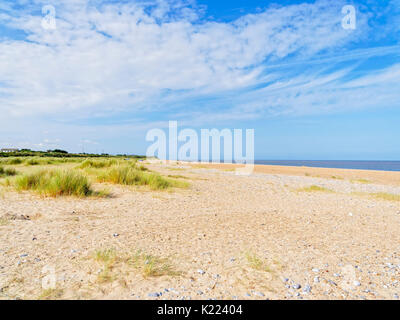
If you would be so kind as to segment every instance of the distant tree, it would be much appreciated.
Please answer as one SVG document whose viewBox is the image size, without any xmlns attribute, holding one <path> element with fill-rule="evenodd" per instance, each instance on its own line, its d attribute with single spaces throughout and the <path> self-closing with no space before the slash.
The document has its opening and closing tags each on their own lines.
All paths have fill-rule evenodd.
<svg viewBox="0 0 400 320">
<path fill-rule="evenodd" d="M 59 149 L 56 149 L 52 150 L 48 150 L 48 152 L 59 153 L 68 154 L 68 152 L 64 150 Z"/>
</svg>

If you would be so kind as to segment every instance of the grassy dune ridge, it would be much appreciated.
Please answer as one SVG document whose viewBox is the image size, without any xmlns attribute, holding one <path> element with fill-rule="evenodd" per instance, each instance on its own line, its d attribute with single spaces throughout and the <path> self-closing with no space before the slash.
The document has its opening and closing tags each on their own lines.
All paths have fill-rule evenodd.
<svg viewBox="0 0 400 320">
<path fill-rule="evenodd" d="M 41 157 L 20 157 L 22 158 L 14 157 L 10 157 L 8 158 L 0 158 L 0 165 L 21 165 L 30 166 L 49 165 L 53 165 L 69 163 L 78 163 L 84 161 L 84 159 L 80 158 L 63 158 Z"/>
<path fill-rule="evenodd" d="M 145 186 L 153 190 L 166 190 L 172 188 L 187 188 L 190 184 L 179 180 L 165 177 L 158 173 L 152 172 L 142 164 L 139 164 L 136 159 L 109 158 L 84 159 L 78 158 L 52 158 L 29 157 L 21 159 L 19 158 L 12 158 L 0 159 L 0 178 L 6 178 L 2 183 L 3 185 L 13 187 L 18 191 L 33 191 L 41 195 L 53 197 L 66 196 L 86 197 L 93 196 L 107 196 L 108 192 L 104 191 L 96 192 L 92 187 L 93 182 L 102 183 L 107 183 L 134 186 Z M 16 165 L 22 165 L 21 172 L 17 172 L 14 168 L 3 168 L 2 163 L 6 166 L 11 164 Z M 80 163 L 74 166 L 73 163 Z M 30 166 L 35 166 L 31 168 L 26 168 Z"/>
</svg>

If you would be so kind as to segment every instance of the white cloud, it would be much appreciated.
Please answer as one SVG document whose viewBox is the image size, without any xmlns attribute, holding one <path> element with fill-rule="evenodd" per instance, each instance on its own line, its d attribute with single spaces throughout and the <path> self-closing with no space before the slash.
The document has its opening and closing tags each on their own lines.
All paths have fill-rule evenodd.
<svg viewBox="0 0 400 320">
<path fill-rule="evenodd" d="M 367 20 L 368 14 L 358 14 L 356 31 L 344 30 L 341 26 L 341 7 L 348 2 L 323 0 L 312 3 L 287 6 L 272 6 L 256 14 L 249 14 L 231 22 L 217 22 L 206 19 L 205 9 L 196 5 L 195 1 L 125 1 L 120 3 L 83 0 L 52 1 L 57 13 L 57 29 L 53 31 L 41 28 L 41 5 L 47 5 L 49 1 L 35 0 L 3 1 L 0 10 L 0 24 L 26 32 L 28 38 L 16 41 L 12 36 L 0 40 L 0 133 L 8 141 L 22 141 L 31 145 L 38 141 L 45 146 L 45 139 L 53 140 L 57 136 L 64 144 L 73 139 L 75 145 L 85 139 L 101 144 L 101 136 L 125 136 L 162 125 L 166 113 L 171 112 L 182 124 L 248 120 L 274 115 L 324 113 L 377 106 L 399 105 L 399 66 L 389 66 L 374 75 L 355 74 L 354 69 L 360 62 L 377 55 L 392 55 L 398 51 L 398 46 L 375 49 L 343 50 L 350 44 L 367 38 L 370 31 Z M 109 124 L 92 119 L 112 119 Z M 15 9 L 15 3 L 23 4 L 23 8 Z M 351 65 L 339 65 L 349 61 L 356 61 Z M 25 137 L 29 132 L 30 142 Z"/>
<path fill-rule="evenodd" d="M 320 1 L 315 4 L 294 5 L 282 8 L 272 8 L 258 14 L 246 15 L 231 23 L 218 23 L 199 19 L 203 11 L 180 1 L 171 2 L 163 1 L 139 2 L 120 4 L 113 3 L 94 6 L 88 1 L 56 1 L 57 17 L 57 28 L 54 32 L 41 28 L 41 17 L 30 14 L 33 9 L 38 10 L 44 1 L 22 1 L 30 4 L 24 11 L 10 11 L 2 20 L 8 26 L 21 29 L 28 33 L 28 41 L 9 40 L 0 42 L 0 82 L 6 85 L 0 87 L 0 103 L 3 115 L 25 116 L 29 115 L 63 113 L 85 116 L 97 114 L 117 113 L 122 110 L 159 109 L 170 99 L 180 100 L 183 92 L 188 92 L 193 96 L 205 94 L 219 94 L 226 91 L 243 88 L 259 83 L 265 62 L 279 60 L 290 55 L 310 56 L 321 51 L 337 47 L 355 37 L 340 27 L 340 2 Z M 363 28 L 363 21 L 359 18 L 359 29 Z"/>
</svg>

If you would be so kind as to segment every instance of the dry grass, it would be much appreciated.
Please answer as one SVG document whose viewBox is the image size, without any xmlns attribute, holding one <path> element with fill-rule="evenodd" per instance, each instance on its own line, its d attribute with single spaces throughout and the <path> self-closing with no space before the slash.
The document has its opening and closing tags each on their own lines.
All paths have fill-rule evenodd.
<svg viewBox="0 0 400 320">
<path fill-rule="evenodd" d="M 191 168 L 202 169 L 210 169 L 210 166 L 202 164 L 195 164 L 191 166 L 193 167 Z"/>
<path fill-rule="evenodd" d="M 376 199 L 384 200 L 389 201 L 400 201 L 400 195 L 398 194 L 384 193 L 386 192 L 375 193 L 357 192 L 352 192 L 351 195 L 357 196 L 368 197 Z"/>
<path fill-rule="evenodd" d="M 375 197 L 376 198 L 385 200 L 390 201 L 400 201 L 400 196 L 399 194 L 381 193 L 372 193 L 374 194 L 370 194 L 370 195 Z"/>
<path fill-rule="evenodd" d="M 358 179 L 356 180 L 355 180 L 350 181 L 354 183 L 367 184 L 371 184 L 372 182 L 368 180 L 364 179 Z"/>
<path fill-rule="evenodd" d="M 9 224 L 10 222 L 10 220 L 4 217 L 1 217 L 0 220 L 0 226 L 5 226 Z"/>
<path fill-rule="evenodd" d="M 132 258 L 130 261 L 133 267 L 140 271 L 144 278 L 154 277 L 171 276 L 181 276 L 182 272 L 175 270 L 169 261 L 166 259 L 151 255 L 146 254 L 140 251 L 138 251 Z"/>
<path fill-rule="evenodd" d="M 119 257 L 114 249 L 109 249 L 105 250 L 100 250 L 95 252 L 94 256 L 94 260 L 102 265 L 102 269 L 98 276 L 98 282 L 103 283 L 110 282 L 114 280 L 114 277 L 112 272 L 114 268 L 117 263 L 121 262 L 121 257 Z"/>
<path fill-rule="evenodd" d="M 140 272 L 141 275 L 146 279 L 151 277 L 174 276 L 178 276 L 182 274 L 182 272 L 175 270 L 170 262 L 166 259 L 144 253 L 142 251 L 138 251 L 134 254 L 119 253 L 114 249 L 108 249 L 104 250 L 99 250 L 94 253 L 93 257 L 95 261 L 101 265 L 102 269 L 98 276 L 97 281 L 100 283 L 106 283 L 118 280 L 118 274 L 120 273 L 114 270 L 119 269 L 125 266 Z"/>
<path fill-rule="evenodd" d="M 185 176 L 179 175 L 168 175 L 169 178 L 178 179 L 192 179 L 190 178 Z"/>
<path fill-rule="evenodd" d="M 6 194 L 5 189 L 3 185 L 4 184 L 0 184 L 0 199 L 5 199 L 5 192 Z"/>
<path fill-rule="evenodd" d="M 63 290 L 61 289 L 45 289 L 47 290 L 43 290 L 39 296 L 36 298 L 39 300 L 54 300 L 61 299 L 61 298 L 63 294 Z"/>
<path fill-rule="evenodd" d="M 296 191 L 301 192 L 321 192 L 331 193 L 335 192 L 331 190 L 320 186 L 314 185 L 311 186 L 297 189 Z"/>
<path fill-rule="evenodd" d="M 255 254 L 253 253 L 246 253 L 245 256 L 249 266 L 253 269 L 264 272 L 272 273 L 274 272 L 272 268 L 266 263 L 266 261 L 260 258 Z"/>
</svg>

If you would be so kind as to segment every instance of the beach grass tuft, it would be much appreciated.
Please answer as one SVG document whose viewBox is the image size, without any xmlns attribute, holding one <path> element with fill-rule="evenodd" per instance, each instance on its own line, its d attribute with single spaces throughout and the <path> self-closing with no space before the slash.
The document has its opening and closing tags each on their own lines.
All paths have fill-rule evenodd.
<svg viewBox="0 0 400 320">
<path fill-rule="evenodd" d="M 1 164 L 10 165 L 18 165 L 23 163 L 23 160 L 19 158 L 7 158 L 5 159 L 1 159 L 0 162 Z"/>
<path fill-rule="evenodd" d="M 175 270 L 168 260 L 168 259 L 161 258 L 153 255 L 149 255 L 138 250 L 130 260 L 130 264 L 135 268 L 141 271 L 143 277 L 146 278 L 152 277 L 173 276 L 178 276 L 182 274 L 182 272 Z"/>
<path fill-rule="evenodd" d="M 3 177 L 8 177 L 17 175 L 17 171 L 13 168 L 3 168 L 1 165 L 0 168 L 0 178 Z"/>
<path fill-rule="evenodd" d="M 371 184 L 372 182 L 368 180 L 364 179 L 359 179 L 355 180 L 352 180 L 353 183 L 367 184 Z"/>
<path fill-rule="evenodd" d="M 120 272 L 114 272 L 115 269 L 124 267 L 130 267 L 140 272 L 144 278 L 168 276 L 178 276 L 182 274 L 182 272 L 175 270 L 170 262 L 166 259 L 144 253 L 140 249 L 133 254 L 123 254 L 119 253 L 114 249 L 107 249 L 103 250 L 97 250 L 93 256 L 94 260 L 102 266 L 102 269 L 98 276 L 98 282 L 103 283 L 111 282 L 117 279 L 117 274 Z"/>
<path fill-rule="evenodd" d="M 40 164 L 39 160 L 35 158 L 30 158 L 32 159 L 28 159 L 23 163 L 27 166 L 35 166 Z"/>
<path fill-rule="evenodd" d="M 40 300 L 52 300 L 61 299 L 61 298 L 63 294 L 63 290 L 61 289 L 45 289 L 47 290 L 43 290 L 37 299 Z"/>
<path fill-rule="evenodd" d="M 368 197 L 382 200 L 391 201 L 400 201 L 400 194 L 395 194 L 383 192 L 376 193 L 358 192 L 352 192 L 351 195 L 358 196 Z"/>
<path fill-rule="evenodd" d="M 82 169 L 87 168 L 94 168 L 98 169 L 103 168 L 107 168 L 118 164 L 117 160 L 113 159 L 105 159 L 99 160 L 87 159 L 81 163 L 78 168 Z"/>
<path fill-rule="evenodd" d="M 246 259 L 250 268 L 254 269 L 255 270 L 264 272 L 273 273 L 274 272 L 270 266 L 262 259 L 257 256 L 256 254 L 247 252 L 245 255 Z"/>
<path fill-rule="evenodd" d="M 5 226 L 9 224 L 10 223 L 9 219 L 8 219 L 4 217 L 0 217 L 0 226 Z"/>
<path fill-rule="evenodd" d="M 400 201 L 400 195 L 398 194 L 393 194 L 381 192 L 382 193 L 376 193 L 370 194 L 373 196 L 379 199 L 381 199 L 391 201 Z"/>
<path fill-rule="evenodd" d="M 189 179 L 191 178 L 181 175 L 168 175 L 169 178 L 178 179 Z"/>
<path fill-rule="evenodd" d="M 31 190 L 43 195 L 55 197 L 62 196 L 70 196 L 85 197 L 95 195 L 86 176 L 71 170 L 41 170 L 32 173 L 17 177 L 14 183 L 16 189 L 20 191 L 25 190 Z"/>
<path fill-rule="evenodd" d="M 103 283 L 110 282 L 114 280 L 114 275 L 113 277 L 112 271 L 116 264 L 120 261 L 120 257 L 117 256 L 117 252 L 113 249 L 108 249 L 104 250 L 99 250 L 95 252 L 94 256 L 94 260 L 101 264 L 103 267 L 101 271 L 98 276 L 98 282 Z"/>
<path fill-rule="evenodd" d="M 320 186 L 314 185 L 311 186 L 297 189 L 298 192 L 321 192 L 331 193 L 335 192 L 331 190 Z"/>
<path fill-rule="evenodd" d="M 128 185 L 147 186 L 154 190 L 165 190 L 172 187 L 178 187 L 183 188 L 188 187 L 188 183 L 167 178 L 166 178 L 157 173 L 146 172 L 138 169 L 132 166 L 118 166 L 105 170 L 98 174 L 97 178 L 99 182 L 107 182 L 115 184 Z"/>
</svg>

